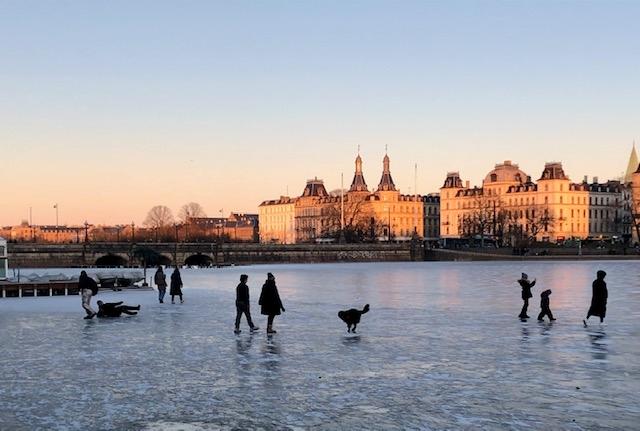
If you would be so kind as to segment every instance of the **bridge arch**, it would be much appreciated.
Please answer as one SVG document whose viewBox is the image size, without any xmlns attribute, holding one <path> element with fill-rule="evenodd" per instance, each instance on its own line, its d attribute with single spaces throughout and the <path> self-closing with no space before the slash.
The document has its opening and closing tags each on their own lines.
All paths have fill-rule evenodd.
<svg viewBox="0 0 640 431">
<path fill-rule="evenodd" d="M 206 267 L 213 266 L 214 262 L 210 256 L 204 254 L 198 253 L 186 258 L 184 264 L 187 266 L 191 266 Z"/>
<path fill-rule="evenodd" d="M 157 261 L 154 265 L 171 266 L 173 265 L 173 258 L 161 254 L 157 256 Z"/>
<path fill-rule="evenodd" d="M 120 255 L 114 254 L 109 253 L 100 257 L 95 260 L 95 266 L 102 267 L 119 267 L 128 265 L 128 260 Z"/>
</svg>

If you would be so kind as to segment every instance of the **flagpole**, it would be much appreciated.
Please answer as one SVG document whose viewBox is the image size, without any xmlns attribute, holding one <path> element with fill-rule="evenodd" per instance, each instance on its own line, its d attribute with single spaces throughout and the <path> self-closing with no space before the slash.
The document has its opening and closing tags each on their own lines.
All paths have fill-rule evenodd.
<svg viewBox="0 0 640 431">
<path fill-rule="evenodd" d="M 54 207 L 56 211 L 56 243 L 60 242 L 59 241 L 59 215 L 58 208 L 58 204 L 57 202 L 54 206 Z"/>
</svg>

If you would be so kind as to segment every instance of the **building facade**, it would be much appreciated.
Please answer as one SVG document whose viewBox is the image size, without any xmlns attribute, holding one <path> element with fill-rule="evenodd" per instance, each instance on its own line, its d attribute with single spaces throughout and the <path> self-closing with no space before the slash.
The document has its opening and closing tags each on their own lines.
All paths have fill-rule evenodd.
<svg viewBox="0 0 640 431">
<path fill-rule="evenodd" d="M 276 200 L 265 201 L 258 207 L 259 227 L 260 243 L 269 243 L 292 244 L 296 242 L 295 211 L 295 198 L 291 198 L 287 196 L 282 196 Z"/>
<path fill-rule="evenodd" d="M 611 238 L 628 234 L 630 230 L 630 191 L 620 182 L 609 181 L 605 184 L 583 182 L 574 184 L 565 173 L 561 163 L 547 163 L 536 183 L 512 161 L 504 161 L 488 173 L 480 187 L 471 187 L 467 181 L 464 186 L 458 172 L 449 172 L 440 193 L 441 201 L 441 234 L 442 238 L 489 237 L 504 243 L 513 243 L 523 239 L 542 241 L 562 241 L 570 239 Z"/>
<path fill-rule="evenodd" d="M 297 243 L 338 241 L 343 237 L 348 242 L 399 240 L 408 240 L 415 236 L 423 237 L 423 214 L 424 206 L 423 197 L 418 195 L 404 195 L 396 187 L 391 175 L 390 158 L 386 154 L 383 160 L 383 172 L 376 191 L 370 191 L 364 178 L 362 158 L 358 155 L 355 161 L 355 172 L 350 188 L 340 193 L 328 194 L 322 180 L 316 178 L 308 180 L 301 195 L 294 198 L 286 197 L 262 202 L 259 207 L 261 242 Z"/>
<path fill-rule="evenodd" d="M 423 221 L 424 239 L 432 241 L 440 239 L 440 196 L 436 193 L 431 193 L 423 197 L 424 208 L 423 209 Z"/>
<path fill-rule="evenodd" d="M 183 227 L 183 234 L 186 238 L 185 241 L 196 241 L 201 240 L 205 241 L 214 239 L 218 240 L 221 239 L 234 242 L 257 242 L 259 239 L 259 214 L 231 213 L 228 218 L 220 217 L 190 217 Z"/>
</svg>

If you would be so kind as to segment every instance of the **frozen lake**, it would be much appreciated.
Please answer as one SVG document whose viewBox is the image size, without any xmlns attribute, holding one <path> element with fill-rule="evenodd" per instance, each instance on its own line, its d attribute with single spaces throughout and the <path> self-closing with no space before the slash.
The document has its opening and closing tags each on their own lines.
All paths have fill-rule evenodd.
<svg viewBox="0 0 640 431">
<path fill-rule="evenodd" d="M 97 299 L 143 305 L 139 316 L 84 321 L 79 297 L 0 299 L 0 430 L 112 430 L 319 429 L 474 429 L 552 430 L 637 429 L 640 418 L 640 268 L 639 262 L 414 263 L 273 265 L 183 271 L 185 304 L 158 304 L 155 292 L 100 293 Z M 274 272 L 286 312 L 274 322 L 279 334 L 266 338 L 266 317 L 259 314 L 258 297 L 267 272 Z M 581 323 L 590 303 L 591 283 L 598 268 L 608 272 L 609 303 L 605 327 L 595 322 L 586 330 Z M 254 319 L 262 329 L 251 336 L 243 317 L 240 336 L 233 335 L 235 287 L 240 273 L 248 273 Z M 520 289 L 515 281 L 523 271 L 538 279 L 526 324 L 516 318 L 521 308 Z M 346 335 L 346 325 L 337 318 L 338 310 L 371 304 L 371 312 L 363 316 L 358 336 Z M 541 290 L 552 288 L 551 309 L 558 320 L 552 324 L 536 322 Z"/>
</svg>

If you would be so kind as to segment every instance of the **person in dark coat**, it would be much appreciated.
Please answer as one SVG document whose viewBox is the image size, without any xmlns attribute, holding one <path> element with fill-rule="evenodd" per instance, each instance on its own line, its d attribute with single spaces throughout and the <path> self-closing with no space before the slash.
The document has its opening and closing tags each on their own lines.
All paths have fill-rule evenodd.
<svg viewBox="0 0 640 431">
<path fill-rule="evenodd" d="M 158 268 L 154 276 L 154 281 L 158 289 L 158 295 L 159 303 L 163 303 L 163 300 L 166 293 L 167 282 L 166 281 L 166 276 L 163 271 L 162 266 L 158 266 Z"/>
<path fill-rule="evenodd" d="M 273 328 L 273 322 L 276 315 L 280 315 L 281 311 L 285 313 L 285 309 L 282 304 L 275 281 L 275 278 L 272 273 L 268 273 L 267 279 L 263 285 L 259 301 L 259 305 L 261 305 L 261 315 L 268 315 L 267 332 L 268 334 L 277 333 Z"/>
<path fill-rule="evenodd" d="M 522 289 L 522 298 L 524 302 L 521 312 L 519 315 L 520 318 L 523 319 L 529 318 L 527 311 L 529 303 L 529 298 L 532 298 L 531 288 L 536 284 L 535 278 L 531 283 L 528 279 L 528 275 L 526 273 L 522 273 L 521 278 L 518 282 Z"/>
<path fill-rule="evenodd" d="M 171 301 L 173 305 L 175 303 L 174 298 L 175 296 L 179 296 L 180 300 L 180 303 L 184 303 L 182 291 L 181 289 L 183 285 L 178 267 L 176 266 L 171 276 L 170 283 L 170 289 Z"/>
<path fill-rule="evenodd" d="M 83 319 L 91 319 L 97 314 L 92 308 L 90 303 L 92 296 L 97 295 L 98 291 L 98 286 L 94 279 L 88 276 L 86 271 L 82 270 L 79 279 L 78 286 L 82 301 L 82 307 L 86 310 L 86 315 Z"/>
<path fill-rule="evenodd" d="M 249 326 L 252 332 L 260 328 L 253 324 L 250 311 L 250 305 L 249 288 L 247 284 L 248 277 L 245 273 L 240 276 L 240 282 L 236 288 L 236 316 L 234 333 L 238 334 L 242 331 L 239 328 L 242 314 L 245 314 Z"/>
<path fill-rule="evenodd" d="M 538 321 L 543 321 L 544 316 L 548 316 L 551 322 L 552 321 L 556 320 L 553 315 L 550 309 L 550 301 L 549 297 L 552 292 L 550 289 L 548 289 L 541 293 L 541 311 L 538 316 Z"/>
<path fill-rule="evenodd" d="M 120 317 L 123 313 L 129 315 L 136 315 L 140 309 L 140 305 L 134 306 L 121 305 L 124 303 L 122 301 L 115 303 L 104 303 L 101 301 L 96 301 L 99 308 L 97 315 L 98 318 L 105 317 Z"/>
<path fill-rule="evenodd" d="M 598 316 L 600 319 L 600 323 L 603 323 L 606 313 L 606 308 L 608 296 L 608 292 L 606 283 L 604 279 L 606 275 L 606 271 L 599 270 L 597 273 L 597 278 L 592 285 L 592 298 L 590 307 L 586 318 L 583 322 L 584 326 L 587 327 L 587 320 L 592 316 Z"/>
</svg>

